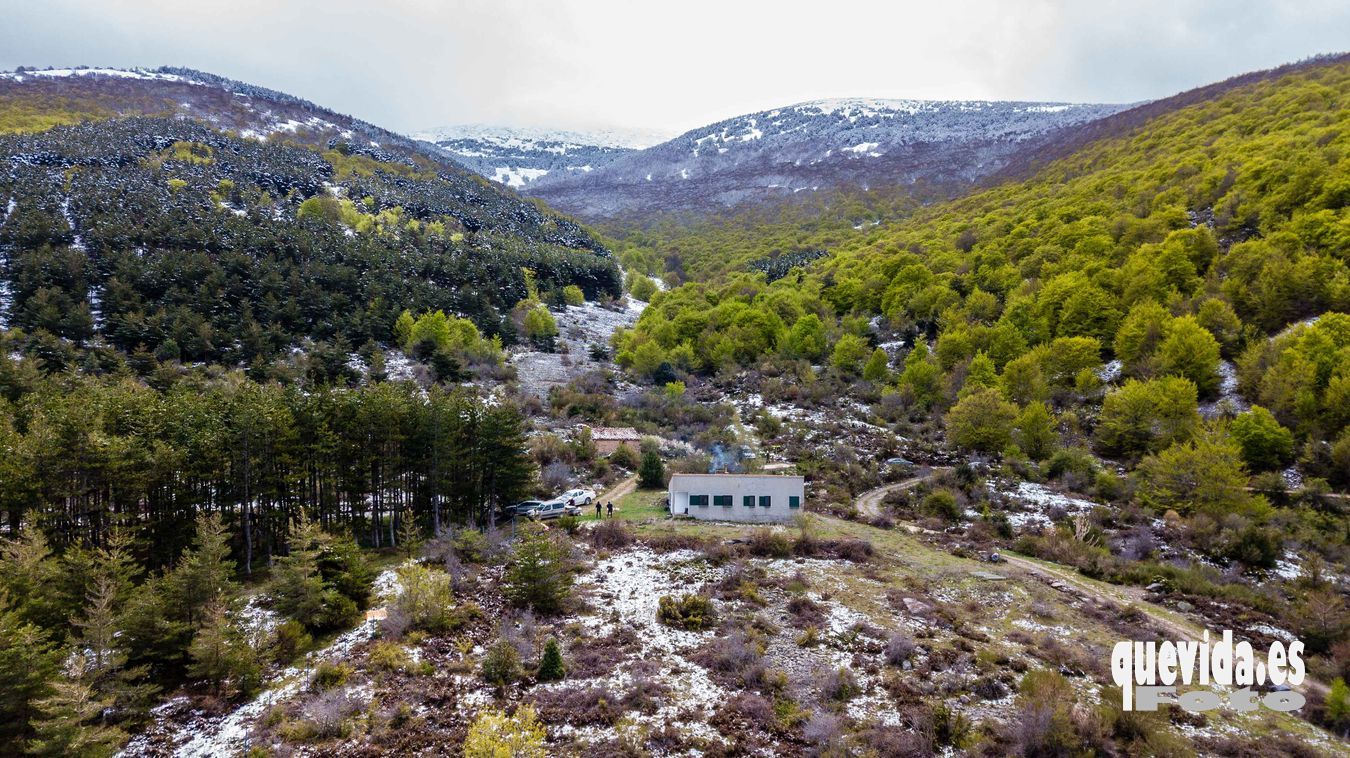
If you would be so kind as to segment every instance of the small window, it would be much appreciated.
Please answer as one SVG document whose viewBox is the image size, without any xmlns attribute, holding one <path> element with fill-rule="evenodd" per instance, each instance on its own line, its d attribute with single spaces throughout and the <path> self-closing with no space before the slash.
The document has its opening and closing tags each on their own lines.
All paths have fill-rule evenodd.
<svg viewBox="0 0 1350 758">
<path fill-rule="evenodd" d="M 755 503 L 755 497 L 752 495 L 743 495 L 743 506 L 748 507 L 754 507 Z"/>
<path fill-rule="evenodd" d="M 759 507 L 771 507 L 772 497 L 766 495 L 764 496 L 759 496 Z"/>
<path fill-rule="evenodd" d="M 714 506 L 730 507 L 733 503 L 733 499 L 731 495 L 716 495 L 712 497 Z"/>
<path fill-rule="evenodd" d="M 705 507 L 709 505 L 708 495 L 689 495 L 689 504 L 692 506 L 701 506 Z"/>
<path fill-rule="evenodd" d="M 789 496 L 789 508 L 800 508 L 800 496 Z"/>
</svg>

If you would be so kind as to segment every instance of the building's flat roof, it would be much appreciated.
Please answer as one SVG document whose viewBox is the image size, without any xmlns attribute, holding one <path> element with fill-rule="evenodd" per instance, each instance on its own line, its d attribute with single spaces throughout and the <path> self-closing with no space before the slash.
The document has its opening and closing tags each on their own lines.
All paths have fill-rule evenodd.
<svg viewBox="0 0 1350 758">
<path fill-rule="evenodd" d="M 770 478 L 793 479 L 804 479 L 802 475 L 773 474 L 749 474 L 727 473 L 703 474 L 705 473 L 674 473 L 671 478 L 681 477 L 722 478 Z"/>
</svg>

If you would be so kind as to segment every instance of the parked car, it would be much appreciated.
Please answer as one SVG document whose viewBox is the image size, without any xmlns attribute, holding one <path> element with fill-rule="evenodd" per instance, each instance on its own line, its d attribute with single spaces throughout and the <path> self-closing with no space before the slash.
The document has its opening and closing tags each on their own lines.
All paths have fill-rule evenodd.
<svg viewBox="0 0 1350 758">
<path fill-rule="evenodd" d="M 559 500 L 565 503 L 569 500 L 573 500 L 578 505 L 590 505 L 596 498 L 596 494 L 593 490 L 582 488 L 570 490 L 559 495 L 555 499 Z"/>
<path fill-rule="evenodd" d="M 535 500 L 527 500 L 502 507 L 500 516 L 501 520 L 509 520 L 517 516 L 525 516 L 535 508 L 543 504 L 543 501 Z"/>
<path fill-rule="evenodd" d="M 575 516 L 580 514 L 580 508 L 576 506 L 569 506 L 567 498 L 557 498 L 540 504 L 524 514 L 528 518 L 540 520 L 546 520 L 567 515 Z"/>
</svg>

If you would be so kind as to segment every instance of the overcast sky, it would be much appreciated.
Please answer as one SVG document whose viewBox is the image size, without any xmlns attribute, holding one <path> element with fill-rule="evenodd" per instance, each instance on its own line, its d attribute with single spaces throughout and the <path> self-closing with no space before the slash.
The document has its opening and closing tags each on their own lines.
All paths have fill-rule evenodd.
<svg viewBox="0 0 1350 758">
<path fill-rule="evenodd" d="M 816 98 L 847 96 L 1129 102 L 1159 97 L 1243 72 L 1350 48 L 1350 2 L 1253 0 L 986 0 L 777 2 L 605 0 L 0 0 L 0 69 L 28 66 L 188 66 L 278 89 L 403 132 L 455 122 L 570 128 L 623 127 L 678 132 L 730 116 Z"/>
</svg>

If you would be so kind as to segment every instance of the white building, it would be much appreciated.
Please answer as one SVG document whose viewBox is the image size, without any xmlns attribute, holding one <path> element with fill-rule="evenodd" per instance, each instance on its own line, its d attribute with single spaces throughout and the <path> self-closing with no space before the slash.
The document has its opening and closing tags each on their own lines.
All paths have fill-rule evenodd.
<svg viewBox="0 0 1350 758">
<path fill-rule="evenodd" d="M 698 519 L 749 522 L 788 522 L 800 511 L 804 498 L 804 479 L 800 476 L 764 474 L 688 474 L 676 473 L 671 476 L 668 488 L 670 511 L 673 516 L 685 516 Z"/>
</svg>

